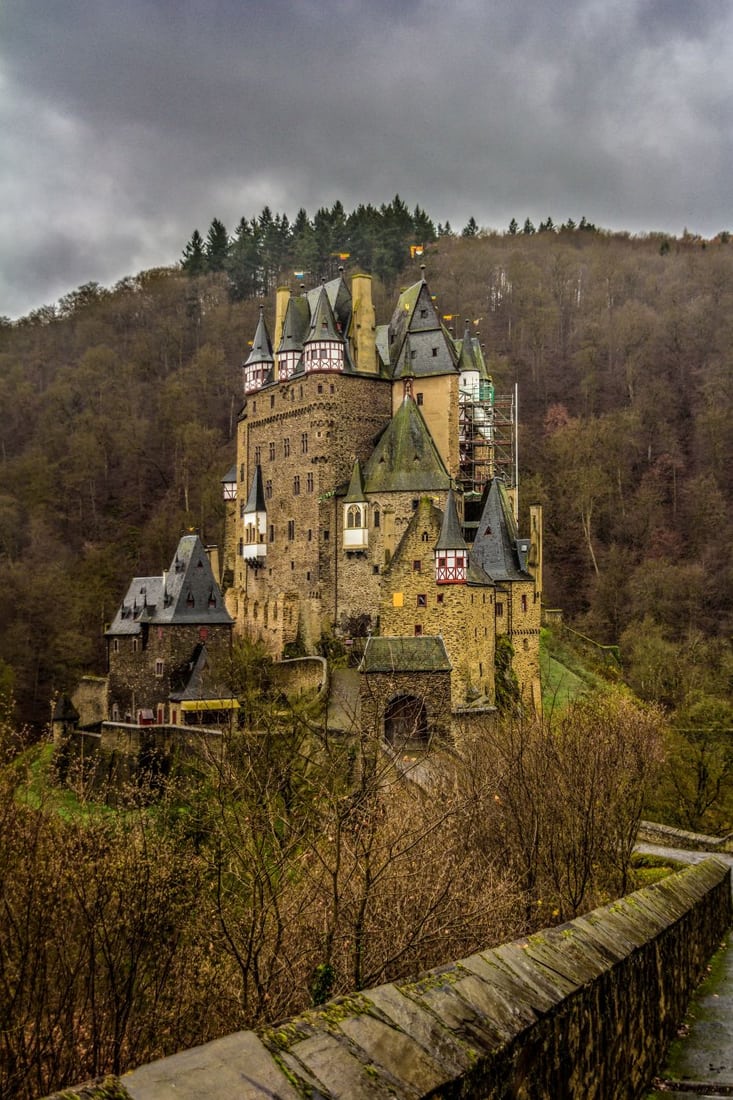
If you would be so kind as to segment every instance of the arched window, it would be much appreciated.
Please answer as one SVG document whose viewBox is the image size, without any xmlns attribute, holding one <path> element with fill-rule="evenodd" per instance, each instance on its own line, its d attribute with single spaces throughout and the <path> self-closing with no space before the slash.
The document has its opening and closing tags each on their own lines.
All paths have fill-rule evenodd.
<svg viewBox="0 0 733 1100">
<path fill-rule="evenodd" d="M 380 512 L 379 507 L 375 507 L 373 512 L 374 522 L 374 527 L 379 529 L 380 525 Z"/>
<path fill-rule="evenodd" d="M 362 527 L 362 508 L 354 503 L 348 507 L 347 514 L 347 527 L 351 529 Z"/>
</svg>

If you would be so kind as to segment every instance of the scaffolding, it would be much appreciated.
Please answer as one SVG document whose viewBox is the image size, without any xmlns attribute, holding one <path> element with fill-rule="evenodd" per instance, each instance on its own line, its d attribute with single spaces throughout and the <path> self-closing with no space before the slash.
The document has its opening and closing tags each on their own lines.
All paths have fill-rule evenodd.
<svg viewBox="0 0 733 1100">
<path fill-rule="evenodd" d="M 502 477 L 509 489 L 517 488 L 517 443 L 516 432 L 517 410 L 517 391 L 507 395 L 495 394 L 491 383 L 482 381 L 478 388 L 462 389 L 459 393 L 459 448 L 460 480 L 464 494 L 480 496 L 487 482 L 494 477 Z"/>
</svg>

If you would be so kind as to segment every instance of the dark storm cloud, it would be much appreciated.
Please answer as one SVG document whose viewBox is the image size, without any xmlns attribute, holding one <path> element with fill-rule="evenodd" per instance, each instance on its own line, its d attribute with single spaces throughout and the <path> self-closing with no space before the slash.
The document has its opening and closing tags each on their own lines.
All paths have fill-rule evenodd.
<svg viewBox="0 0 733 1100">
<path fill-rule="evenodd" d="M 274 0 L 257 4 L 231 0 L 141 0 L 21 4 L 7 4 L 0 29 L 0 128 L 3 135 L 0 223 L 4 245 L 0 286 L 0 312 L 18 313 L 92 278 L 106 283 L 145 266 L 175 261 L 195 225 L 204 233 L 214 215 L 233 229 L 239 217 L 256 215 L 265 203 L 292 216 L 302 204 L 310 211 L 341 198 L 348 210 L 359 202 L 387 202 L 396 191 L 459 228 L 472 213 L 484 225 L 505 226 L 510 218 L 587 216 L 612 228 L 715 231 L 729 224 L 728 185 L 731 169 L 731 6 L 710 0 L 555 0 L 550 3 L 414 0 L 395 7 L 390 0 Z"/>
</svg>

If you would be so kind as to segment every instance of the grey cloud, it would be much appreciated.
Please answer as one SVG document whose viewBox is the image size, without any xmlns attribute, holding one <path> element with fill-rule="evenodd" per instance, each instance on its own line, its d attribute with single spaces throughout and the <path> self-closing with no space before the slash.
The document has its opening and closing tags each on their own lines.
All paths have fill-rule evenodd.
<svg viewBox="0 0 733 1100">
<path fill-rule="evenodd" d="M 23 311 L 91 278 L 106 282 L 141 265 L 174 262 L 195 225 L 204 233 L 213 215 L 233 229 L 240 216 L 255 216 L 264 204 L 293 214 L 341 199 L 346 206 L 389 200 L 396 191 L 459 228 L 472 213 L 481 224 L 505 226 L 510 217 L 587 216 L 612 228 L 715 231 L 726 226 L 731 162 L 731 15 L 729 6 L 688 0 L 554 0 L 550 3 L 414 0 L 395 7 L 387 0 L 274 0 L 266 2 L 130 0 L 124 4 L 67 0 L 33 13 L 18 1 L 4 13 L 0 62 L 4 176 L 0 177 L 0 228 L 5 246 L 0 283 L 0 313 Z"/>
</svg>

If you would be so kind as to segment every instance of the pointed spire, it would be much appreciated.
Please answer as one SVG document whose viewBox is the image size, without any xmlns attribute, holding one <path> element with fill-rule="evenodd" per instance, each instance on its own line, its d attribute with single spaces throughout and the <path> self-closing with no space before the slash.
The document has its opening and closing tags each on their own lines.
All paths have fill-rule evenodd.
<svg viewBox="0 0 733 1100">
<path fill-rule="evenodd" d="M 262 479 L 261 466 L 258 464 L 255 469 L 244 510 L 245 514 L 251 513 L 266 512 L 266 507 Z"/>
<path fill-rule="evenodd" d="M 468 372 L 477 372 L 478 366 L 473 346 L 473 342 L 470 330 L 470 321 L 466 318 L 458 364 L 458 368 L 461 373 Z"/>
<path fill-rule="evenodd" d="M 462 550 L 467 551 L 467 545 L 463 537 L 457 511 L 453 489 L 448 492 L 443 520 L 439 537 L 435 547 L 436 550 Z"/>
<path fill-rule="evenodd" d="M 321 289 L 311 320 L 310 328 L 304 343 L 326 340 L 340 342 L 342 338 L 337 330 L 335 319 L 329 300 L 325 284 Z"/>
<path fill-rule="evenodd" d="M 245 394 L 253 393 L 273 378 L 274 374 L 274 361 L 273 350 L 266 324 L 264 318 L 264 307 L 260 306 L 259 320 L 250 354 L 243 366 L 244 384 L 244 390 Z"/>
<path fill-rule="evenodd" d="M 249 356 L 245 363 L 245 367 L 256 364 L 267 363 L 272 364 L 274 360 L 272 345 L 264 317 L 264 307 L 260 304 L 259 311 L 259 318 L 251 351 Z"/>
<path fill-rule="evenodd" d="M 364 489 L 361 465 L 358 457 L 354 463 L 348 489 L 343 503 L 351 503 L 364 502 L 366 499 Z"/>
</svg>

